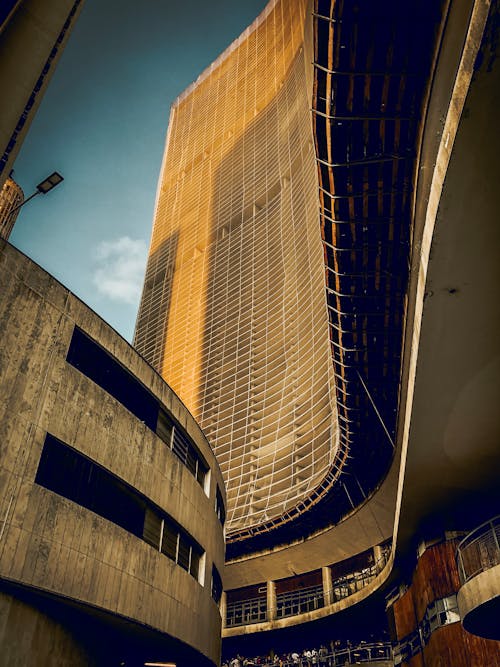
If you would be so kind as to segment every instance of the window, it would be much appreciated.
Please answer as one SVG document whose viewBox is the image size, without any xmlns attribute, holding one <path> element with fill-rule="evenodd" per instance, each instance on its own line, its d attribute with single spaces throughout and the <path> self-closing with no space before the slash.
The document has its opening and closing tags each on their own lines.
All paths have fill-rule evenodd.
<svg viewBox="0 0 500 667">
<path fill-rule="evenodd" d="M 104 349 L 75 326 L 67 357 L 67 361 L 117 400 L 162 439 L 195 477 L 204 489 L 206 476 L 209 469 L 203 458 L 182 428 L 170 418 L 159 402 L 146 387 Z"/>
<path fill-rule="evenodd" d="M 47 433 L 35 480 L 36 483 L 90 510 L 139 537 L 189 572 L 195 579 L 199 581 L 199 568 L 203 550 L 191 536 L 187 533 L 164 512 L 134 489 L 111 473 L 51 435 Z"/>
<path fill-rule="evenodd" d="M 173 560 L 177 562 L 178 552 L 178 546 L 179 534 L 171 522 L 163 520 L 163 531 L 162 540 L 158 547 L 162 552 L 164 554 Z"/>
<path fill-rule="evenodd" d="M 211 593 L 212 597 L 217 604 L 219 604 L 222 594 L 223 587 L 222 586 L 222 581 L 219 573 L 216 567 L 214 565 L 212 568 L 211 589 Z"/>
<path fill-rule="evenodd" d="M 36 483 L 98 514 L 137 536 L 142 537 L 144 524 L 146 501 L 131 487 L 83 455 L 58 440 L 49 434 L 47 434 L 35 480 Z"/>
<path fill-rule="evenodd" d="M 158 415 L 158 402 L 142 384 L 105 350 L 80 330 L 75 328 L 67 356 L 67 361 L 111 395 L 148 426 L 151 430 L 156 431 Z"/>
<path fill-rule="evenodd" d="M 217 486 L 216 493 L 215 509 L 218 519 L 224 527 L 226 517 L 224 504 L 223 500 L 222 495 L 218 487 Z"/>
</svg>

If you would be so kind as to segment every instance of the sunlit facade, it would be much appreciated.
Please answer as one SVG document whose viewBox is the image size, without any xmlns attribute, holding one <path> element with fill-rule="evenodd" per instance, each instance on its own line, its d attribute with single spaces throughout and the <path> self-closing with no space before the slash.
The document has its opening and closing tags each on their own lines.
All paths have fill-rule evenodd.
<svg viewBox="0 0 500 667">
<path fill-rule="evenodd" d="M 24 200 L 24 194 L 22 189 L 10 176 L 3 185 L 0 194 L 0 238 L 8 240 L 13 228 L 17 215 L 17 209 Z"/>
<path fill-rule="evenodd" d="M 160 178 L 154 228 L 143 296 L 136 329 L 135 347 L 160 371 L 190 409 L 212 443 L 225 478 L 228 496 L 228 531 L 241 530 L 282 515 L 319 484 L 338 456 L 340 469 L 343 462 L 339 448 L 325 293 L 323 255 L 318 224 L 318 190 L 310 107 L 312 88 L 306 3 L 276 2 L 271 2 L 254 23 L 176 101 L 172 107 L 166 149 Z"/>
</svg>

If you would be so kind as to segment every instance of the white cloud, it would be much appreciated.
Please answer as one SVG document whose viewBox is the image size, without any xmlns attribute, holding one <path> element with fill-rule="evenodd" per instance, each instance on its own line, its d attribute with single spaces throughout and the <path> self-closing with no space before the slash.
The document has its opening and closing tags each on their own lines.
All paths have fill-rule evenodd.
<svg viewBox="0 0 500 667">
<path fill-rule="evenodd" d="M 134 304 L 138 302 L 141 292 L 144 276 L 147 253 L 146 241 L 140 239 L 135 240 L 125 236 L 115 240 L 100 242 L 93 253 L 97 267 L 92 280 L 99 292 L 113 300 Z"/>
</svg>

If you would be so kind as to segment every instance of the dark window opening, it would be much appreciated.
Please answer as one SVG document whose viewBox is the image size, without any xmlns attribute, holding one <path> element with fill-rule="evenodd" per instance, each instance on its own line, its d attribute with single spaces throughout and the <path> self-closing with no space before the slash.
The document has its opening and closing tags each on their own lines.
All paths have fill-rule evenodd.
<svg viewBox="0 0 500 667">
<path fill-rule="evenodd" d="M 223 527 L 224 526 L 226 517 L 225 509 L 223 500 L 222 495 L 218 487 L 217 486 L 216 493 L 216 501 L 215 508 L 216 514 Z"/>
<path fill-rule="evenodd" d="M 202 548 L 179 526 L 164 512 L 134 489 L 111 473 L 51 435 L 47 433 L 35 480 L 36 483 L 94 512 L 140 538 L 182 567 L 198 580 L 200 560 L 203 554 Z"/>
<path fill-rule="evenodd" d="M 212 597 L 217 604 L 219 604 L 222 594 L 223 589 L 222 585 L 222 581 L 219 573 L 216 567 L 214 565 L 212 568 L 211 591 Z"/>
<path fill-rule="evenodd" d="M 110 473 L 52 436 L 47 434 L 38 469 L 35 479 L 36 483 L 49 489 L 111 521 L 137 536 L 142 538 L 146 505 L 145 500 L 130 487 Z"/>
<path fill-rule="evenodd" d="M 194 476 L 202 487 L 204 487 L 208 466 L 183 429 L 169 417 L 159 402 L 142 383 L 138 380 L 108 352 L 75 326 L 67 357 L 67 361 L 117 400 L 163 440 Z"/>
<path fill-rule="evenodd" d="M 92 340 L 79 329 L 75 328 L 67 356 L 67 361 L 111 395 L 151 429 L 156 432 L 159 404 L 143 385 L 139 382 L 105 350 Z"/>
</svg>

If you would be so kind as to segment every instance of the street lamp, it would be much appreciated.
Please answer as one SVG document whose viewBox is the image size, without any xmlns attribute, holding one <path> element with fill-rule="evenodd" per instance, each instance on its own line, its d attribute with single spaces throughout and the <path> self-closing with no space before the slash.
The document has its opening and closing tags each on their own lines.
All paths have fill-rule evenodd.
<svg viewBox="0 0 500 667">
<path fill-rule="evenodd" d="M 10 211 L 10 216 L 17 211 L 29 201 L 39 194 L 46 194 L 64 180 L 64 179 L 58 172 L 54 172 L 36 186 L 36 190 L 33 194 L 26 198 L 19 204 Z"/>
</svg>

